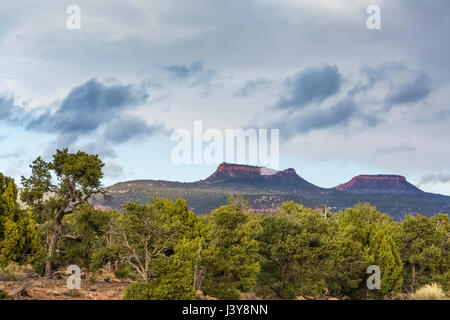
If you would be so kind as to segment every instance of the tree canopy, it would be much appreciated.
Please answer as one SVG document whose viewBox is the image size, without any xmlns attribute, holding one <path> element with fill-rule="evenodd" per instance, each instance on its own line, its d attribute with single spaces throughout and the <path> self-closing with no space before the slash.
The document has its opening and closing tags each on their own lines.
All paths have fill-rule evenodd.
<svg viewBox="0 0 450 320">
<path fill-rule="evenodd" d="M 45 271 L 46 276 L 51 277 L 53 269 L 54 257 L 57 246 L 62 233 L 61 227 L 64 216 L 71 214 L 82 204 L 87 203 L 92 196 L 99 193 L 105 193 L 101 185 L 102 171 L 104 164 L 98 157 L 98 155 L 91 155 L 80 151 L 76 153 L 69 153 L 68 149 L 57 150 L 53 157 L 52 161 L 48 162 L 39 157 L 30 165 L 33 174 L 28 178 L 22 177 L 23 190 L 21 196 L 22 201 L 32 208 L 38 222 L 51 224 L 49 234 L 46 240 L 47 253 Z"/>
<path fill-rule="evenodd" d="M 38 233 L 35 222 L 30 211 L 20 209 L 17 201 L 18 191 L 13 179 L 6 177 L 0 173 L 0 267 L 6 267 L 9 263 L 14 262 L 21 264 L 33 263 L 38 257 L 41 251 Z"/>
</svg>

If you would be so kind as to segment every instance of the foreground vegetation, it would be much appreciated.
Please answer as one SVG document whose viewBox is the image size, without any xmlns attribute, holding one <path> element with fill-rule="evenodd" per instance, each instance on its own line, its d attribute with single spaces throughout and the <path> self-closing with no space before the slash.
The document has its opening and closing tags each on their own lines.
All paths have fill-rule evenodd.
<svg viewBox="0 0 450 320">
<path fill-rule="evenodd" d="M 175 201 L 157 198 L 149 204 L 126 203 L 121 210 L 98 211 L 87 201 L 96 194 L 105 192 L 100 185 L 103 164 L 98 157 L 80 152 L 73 154 L 63 150 L 57 152 L 50 163 L 39 158 L 31 165 L 32 175 L 22 180 L 21 200 L 25 207 L 19 207 L 17 188 L 13 180 L 0 174 L 0 268 L 4 270 L 13 265 L 32 265 L 35 272 L 43 276 L 52 277 L 58 269 L 75 263 L 92 279 L 103 274 L 111 274 L 120 279 L 129 279 L 133 281 L 124 294 L 124 299 L 228 299 L 251 298 L 292 299 L 300 297 L 322 298 L 331 297 L 357 299 L 386 299 L 408 294 L 417 299 L 434 298 L 445 299 L 450 290 L 450 224 L 448 215 L 441 214 L 428 218 L 420 215 L 406 217 L 403 222 L 398 222 L 367 204 L 359 204 L 352 208 L 334 214 L 321 210 L 308 209 L 294 202 L 284 202 L 276 213 L 268 215 L 253 214 L 244 198 L 231 196 L 226 205 L 214 210 L 208 215 L 196 216 L 182 199 Z M 381 289 L 369 290 L 366 284 L 367 268 L 372 265 L 380 266 L 381 273 Z"/>
</svg>

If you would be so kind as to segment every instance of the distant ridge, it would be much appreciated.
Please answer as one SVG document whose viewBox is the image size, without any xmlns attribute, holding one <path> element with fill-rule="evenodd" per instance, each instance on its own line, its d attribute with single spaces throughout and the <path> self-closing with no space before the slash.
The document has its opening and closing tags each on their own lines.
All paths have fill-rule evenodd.
<svg viewBox="0 0 450 320">
<path fill-rule="evenodd" d="M 415 194 L 424 193 L 424 192 L 408 182 L 404 176 L 396 175 L 385 175 L 382 174 L 378 175 L 360 175 L 353 178 L 349 181 L 334 188 L 335 190 L 359 193 L 384 193 L 407 194 Z"/>
<path fill-rule="evenodd" d="M 254 211 L 262 213 L 274 212 L 283 202 L 290 201 L 300 203 L 306 207 L 320 208 L 323 203 L 333 212 L 351 207 L 360 202 L 367 202 L 376 207 L 379 211 L 392 215 L 395 219 L 400 220 L 406 215 L 422 214 L 426 216 L 430 216 L 439 213 L 450 213 L 450 197 L 437 194 L 426 193 L 408 182 L 404 176 L 396 175 L 359 175 L 345 183 L 329 189 L 319 187 L 302 178 L 291 168 L 279 171 L 262 167 L 227 163 L 220 163 L 215 172 L 205 179 L 194 182 L 183 182 L 156 180 L 137 180 L 118 183 L 107 188 L 114 199 L 108 201 L 99 199 L 96 204 L 107 206 L 117 209 L 127 202 L 147 203 L 154 197 L 169 198 L 173 200 L 184 198 L 191 210 L 198 214 L 207 213 L 225 204 L 229 194 L 240 194 L 245 197 Z"/>
</svg>

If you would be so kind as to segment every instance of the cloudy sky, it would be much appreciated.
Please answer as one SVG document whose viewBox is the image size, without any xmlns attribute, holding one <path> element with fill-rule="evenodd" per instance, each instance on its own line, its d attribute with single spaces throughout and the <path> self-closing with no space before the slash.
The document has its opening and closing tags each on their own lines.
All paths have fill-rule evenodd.
<svg viewBox="0 0 450 320">
<path fill-rule="evenodd" d="M 175 165 L 171 160 L 171 151 L 175 144 L 170 138 L 174 129 L 183 128 L 193 131 L 194 120 L 202 120 L 204 128 L 280 128 L 280 168 L 294 167 L 302 177 L 321 187 L 333 187 L 359 174 L 393 173 L 405 175 L 409 180 L 427 191 L 450 195 L 450 56 L 448 0 L 320 0 L 125 0 L 65 1 L 3 0 L 0 4 L 0 171 L 17 179 L 29 173 L 28 164 L 39 155 L 49 158 L 57 147 L 99 153 L 106 164 L 104 184 L 133 179 L 156 179 L 192 181 L 207 177 L 216 165 Z M 366 8 L 373 4 L 381 8 L 381 30 L 368 30 Z M 81 10 L 81 30 L 69 30 L 66 26 L 69 5 L 78 5 Z"/>
</svg>

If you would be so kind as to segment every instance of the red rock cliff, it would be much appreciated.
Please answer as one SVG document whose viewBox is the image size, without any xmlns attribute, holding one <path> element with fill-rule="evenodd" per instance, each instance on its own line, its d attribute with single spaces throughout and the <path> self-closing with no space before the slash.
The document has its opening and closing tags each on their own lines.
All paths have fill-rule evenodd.
<svg viewBox="0 0 450 320">
<path fill-rule="evenodd" d="M 267 177 L 267 179 L 272 176 L 293 176 L 298 177 L 294 169 L 290 168 L 282 171 L 277 171 L 273 169 L 255 166 L 234 164 L 226 163 L 222 163 L 212 175 L 206 179 L 206 181 L 213 182 L 232 179 L 235 178 L 248 178 L 263 177 Z"/>
<path fill-rule="evenodd" d="M 334 188 L 334 189 L 342 191 L 359 192 L 374 192 L 383 193 L 387 192 L 392 193 L 392 192 L 403 193 L 417 193 L 422 191 L 414 186 L 408 182 L 404 176 L 394 175 L 360 175 L 355 177 L 348 182 L 340 185 Z"/>
</svg>

